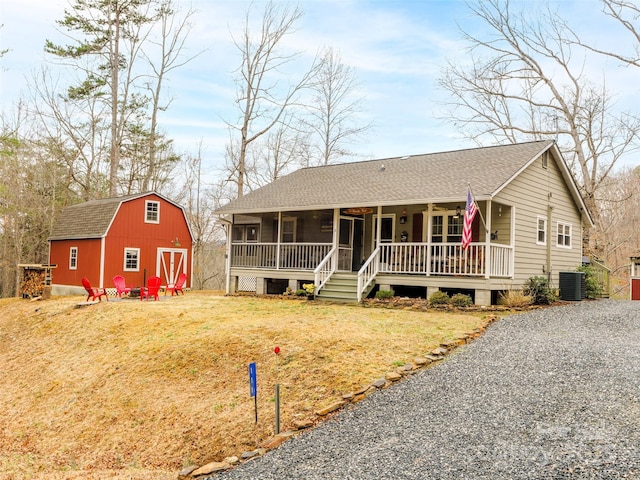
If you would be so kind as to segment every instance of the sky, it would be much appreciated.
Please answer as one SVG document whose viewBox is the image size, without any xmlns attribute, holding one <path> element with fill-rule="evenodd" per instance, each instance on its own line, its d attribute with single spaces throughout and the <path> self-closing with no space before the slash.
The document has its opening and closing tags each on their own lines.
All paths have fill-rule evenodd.
<svg viewBox="0 0 640 480">
<path fill-rule="evenodd" d="M 438 79 L 448 60 L 464 61 L 468 56 L 459 28 L 481 34 L 485 27 L 474 18 L 464 0 L 300 0 L 299 4 L 304 13 L 295 33 L 287 37 L 283 46 L 303 52 L 295 67 L 301 69 L 310 64 L 317 51 L 329 46 L 338 51 L 344 63 L 353 67 L 360 85 L 358 92 L 362 97 L 362 122 L 374 124 L 362 140 L 350 147 L 361 158 L 382 158 L 451 150 L 475 146 L 442 117 L 446 96 L 438 86 Z M 171 73 L 166 92 L 172 99 L 170 106 L 160 117 L 161 128 L 174 142 L 178 153 L 196 154 L 200 147 L 204 167 L 212 172 L 222 167 L 224 150 L 229 137 L 226 121 L 234 121 L 238 115 L 234 105 L 235 88 L 233 76 L 240 59 L 231 37 L 241 29 L 248 3 L 240 0 L 174 0 L 183 10 L 190 7 L 195 10 L 187 46 L 188 52 L 200 53 L 193 61 Z M 13 108 L 21 97 L 27 94 L 25 85 L 37 70 L 52 59 L 42 49 L 46 39 L 65 41 L 54 23 L 62 18 L 69 3 L 65 0 L 0 0 L 0 49 L 11 49 L 0 61 L 0 106 L 5 112 Z M 616 45 L 618 30 L 593 13 L 600 11 L 596 0 L 560 0 L 555 3 L 577 29 L 601 46 Z M 638 98 L 638 73 L 629 68 L 625 69 L 604 62 L 596 65 L 588 64 L 584 68 L 592 70 L 597 82 L 606 68 L 608 88 L 618 92 L 621 100 Z M 544 5 L 541 0 L 524 2 L 533 8 Z M 260 9 L 265 2 L 259 0 L 254 4 Z"/>
</svg>

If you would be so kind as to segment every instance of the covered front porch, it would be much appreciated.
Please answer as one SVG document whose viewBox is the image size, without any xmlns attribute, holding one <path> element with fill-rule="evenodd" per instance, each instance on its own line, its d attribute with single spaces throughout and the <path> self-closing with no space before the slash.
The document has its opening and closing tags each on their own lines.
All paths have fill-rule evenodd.
<svg viewBox="0 0 640 480">
<path fill-rule="evenodd" d="M 461 247 L 463 214 L 458 203 L 341 208 L 306 211 L 268 212 L 249 215 L 235 215 L 229 225 L 232 240 L 228 245 L 228 274 L 233 280 L 249 274 L 258 278 L 290 278 L 289 287 L 296 288 L 293 280 L 314 281 L 318 291 L 322 290 L 336 272 L 356 272 L 358 280 L 356 300 L 360 301 L 375 283 L 378 275 L 405 277 L 461 277 L 482 279 L 509 278 L 513 276 L 513 209 L 505 205 L 491 205 L 490 201 L 478 202 L 481 215 L 477 215 L 473 228 L 473 241 L 466 250 Z"/>
</svg>

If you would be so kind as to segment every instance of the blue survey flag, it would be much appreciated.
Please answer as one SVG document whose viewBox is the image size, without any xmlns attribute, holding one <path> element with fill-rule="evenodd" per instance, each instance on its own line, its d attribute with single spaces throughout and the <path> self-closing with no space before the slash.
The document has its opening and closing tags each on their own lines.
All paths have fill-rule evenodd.
<svg viewBox="0 0 640 480">
<path fill-rule="evenodd" d="M 250 392 L 250 396 L 252 397 L 256 397 L 257 395 L 257 377 L 256 364 L 257 363 L 253 362 L 249 364 L 249 370 Z"/>
</svg>

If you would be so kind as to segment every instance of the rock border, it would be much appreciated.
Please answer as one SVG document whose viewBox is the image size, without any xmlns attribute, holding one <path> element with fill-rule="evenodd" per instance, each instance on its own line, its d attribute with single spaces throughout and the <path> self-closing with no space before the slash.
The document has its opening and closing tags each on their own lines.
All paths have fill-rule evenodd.
<svg viewBox="0 0 640 480">
<path fill-rule="evenodd" d="M 195 465 L 187 467 L 178 473 L 178 480 L 203 480 L 205 476 L 221 471 L 228 470 L 240 464 L 262 456 L 268 451 L 277 448 L 287 440 L 331 417 L 347 406 L 356 404 L 375 392 L 379 390 L 385 389 L 422 369 L 432 366 L 443 360 L 456 349 L 471 342 L 482 335 L 489 326 L 500 318 L 497 314 L 490 314 L 485 317 L 484 322 L 481 326 L 455 339 L 441 342 L 439 346 L 422 356 L 413 358 L 412 362 L 399 366 L 394 370 L 388 372 L 382 377 L 356 391 L 343 394 L 340 399 L 334 399 L 314 412 L 316 418 L 312 420 L 294 421 L 294 429 L 279 433 L 267 439 L 260 447 L 250 451 L 243 452 L 240 457 L 234 456 L 225 458 L 222 462 L 212 462 L 202 466 Z"/>
</svg>

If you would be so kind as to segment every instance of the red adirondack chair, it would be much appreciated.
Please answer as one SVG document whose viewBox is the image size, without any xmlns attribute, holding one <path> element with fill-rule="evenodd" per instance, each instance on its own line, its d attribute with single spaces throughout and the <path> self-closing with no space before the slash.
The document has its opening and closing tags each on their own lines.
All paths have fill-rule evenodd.
<svg viewBox="0 0 640 480">
<path fill-rule="evenodd" d="M 86 302 L 91 298 L 91 302 L 96 300 L 101 301 L 101 297 L 104 296 L 108 302 L 108 296 L 106 290 L 103 288 L 98 288 L 92 287 L 88 279 L 83 277 L 82 283 L 88 294 Z"/>
<path fill-rule="evenodd" d="M 113 281 L 116 288 L 116 295 L 121 298 L 122 294 L 129 294 L 131 291 L 132 287 L 130 286 L 126 286 L 125 280 L 123 276 L 119 275 L 117 275 L 113 277 Z"/>
<path fill-rule="evenodd" d="M 153 276 L 148 279 L 147 283 L 147 287 L 141 288 L 140 295 L 140 301 L 144 298 L 149 299 L 149 297 L 154 297 L 154 300 L 159 300 L 158 292 L 160 287 L 161 279 L 157 276 Z"/>
<path fill-rule="evenodd" d="M 171 291 L 171 295 L 173 296 L 175 291 L 176 296 L 181 292 L 184 296 L 183 287 L 187 277 L 185 273 L 180 273 L 177 280 L 174 284 L 170 284 L 166 286 L 165 293 L 166 297 L 167 291 Z"/>
</svg>

